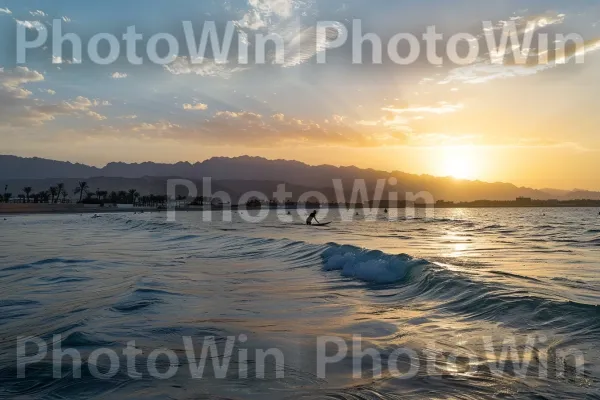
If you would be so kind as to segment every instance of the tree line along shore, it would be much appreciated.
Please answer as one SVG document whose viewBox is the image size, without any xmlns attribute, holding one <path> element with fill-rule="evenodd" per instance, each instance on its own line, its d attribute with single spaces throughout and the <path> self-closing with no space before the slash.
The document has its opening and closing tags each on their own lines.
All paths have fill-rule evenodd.
<svg viewBox="0 0 600 400">
<path fill-rule="evenodd" d="M 90 188 L 86 181 L 79 181 L 72 194 L 66 190 L 64 183 L 58 183 L 45 190 L 34 192 L 30 186 L 23 187 L 15 197 L 7 184 L 4 188 L 4 192 L 0 194 L 0 212 L 12 212 L 9 210 L 30 210 L 34 212 L 62 211 L 78 209 L 86 206 L 90 207 L 107 208 L 118 205 L 128 205 L 132 208 L 166 209 L 168 205 L 180 208 L 203 208 L 207 206 L 212 209 L 229 208 L 246 208 L 250 209 L 271 208 L 321 208 L 325 207 L 334 208 L 346 207 L 351 208 L 399 208 L 414 207 L 421 208 L 426 207 L 447 208 L 510 208 L 523 207 L 527 208 L 556 207 L 600 207 L 600 200 L 583 199 L 575 200 L 539 200 L 530 198 L 520 197 L 510 201 L 504 200 L 480 200 L 465 202 L 458 202 L 439 200 L 432 204 L 417 200 L 416 202 L 382 200 L 378 202 L 339 203 L 332 201 L 327 203 L 311 202 L 300 203 L 290 200 L 282 203 L 276 199 L 262 200 L 254 197 L 249 199 L 245 204 L 237 204 L 223 203 L 217 198 L 202 196 L 192 198 L 177 194 L 174 203 L 169 201 L 168 195 L 141 195 L 135 187 L 128 190 L 110 191 Z M 43 207 L 48 204 L 54 208 Z"/>
</svg>

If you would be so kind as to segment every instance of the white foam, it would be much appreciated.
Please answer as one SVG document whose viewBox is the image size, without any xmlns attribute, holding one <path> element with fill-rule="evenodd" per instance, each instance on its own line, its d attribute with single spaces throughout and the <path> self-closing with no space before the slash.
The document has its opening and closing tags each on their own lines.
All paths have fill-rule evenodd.
<svg viewBox="0 0 600 400">
<path fill-rule="evenodd" d="M 323 269 L 327 271 L 340 270 L 343 276 L 356 278 L 363 281 L 377 283 L 393 283 L 403 280 L 414 266 L 423 264 L 425 261 L 412 258 L 406 255 L 391 255 L 383 253 L 379 251 L 367 251 L 349 246 L 334 246 L 326 250 L 322 255 L 324 262 Z"/>
</svg>

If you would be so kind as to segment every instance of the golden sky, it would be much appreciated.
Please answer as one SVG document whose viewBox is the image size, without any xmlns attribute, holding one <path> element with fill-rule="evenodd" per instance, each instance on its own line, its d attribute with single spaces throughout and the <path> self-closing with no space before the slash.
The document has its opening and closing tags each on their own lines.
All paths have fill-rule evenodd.
<svg viewBox="0 0 600 400">
<path fill-rule="evenodd" d="M 492 21 L 490 32 L 501 36 L 506 21 L 513 22 L 520 40 L 528 33 L 549 35 L 550 49 L 546 54 L 535 36 L 524 65 L 516 65 L 509 56 L 496 65 L 484 49 L 465 66 L 447 62 L 434 66 L 424 54 L 408 67 L 392 63 L 352 65 L 352 45 L 328 51 L 328 64 L 316 65 L 317 51 L 286 47 L 286 65 L 248 65 L 220 64 L 211 59 L 197 66 L 181 55 L 167 65 L 129 65 L 123 60 L 104 66 L 77 63 L 76 57 L 52 57 L 51 44 L 32 53 L 25 65 L 17 65 L 10 49 L 0 54 L 0 153 L 51 158 L 101 166 L 111 161 L 140 162 L 200 161 L 215 156 L 249 155 L 297 160 L 312 164 L 354 165 L 358 167 L 488 181 L 507 181 L 523 187 L 600 190 L 600 113 L 596 112 L 600 64 L 600 6 L 585 1 L 543 3 L 527 0 L 488 4 L 464 0 L 453 2 L 432 1 L 436 7 L 418 2 L 394 2 L 386 0 L 358 4 L 339 0 L 322 3 L 287 0 L 240 1 L 240 8 L 207 9 L 224 6 L 190 1 L 188 8 L 160 11 L 109 2 L 94 4 L 57 0 L 41 10 L 26 1 L 6 7 L 0 5 L 0 31 L 13 32 L 20 26 L 30 30 L 60 17 L 65 31 L 86 34 L 110 29 L 120 33 L 131 23 L 177 33 L 177 22 L 187 15 L 212 15 L 219 12 L 241 30 L 290 34 L 305 37 L 316 20 L 333 20 L 350 25 L 351 18 L 361 18 L 364 30 L 378 33 L 384 42 L 395 32 L 411 32 L 419 36 L 432 24 L 447 35 L 467 31 L 482 45 L 486 43 L 484 20 Z M 583 40 L 581 47 L 567 47 L 563 55 L 554 51 L 556 34 L 578 34 Z M 119 7 L 124 20 L 107 27 L 103 15 L 111 13 L 111 7 Z M 366 61 L 372 59 L 371 45 L 362 48 Z M 1 40 L 13 41 L 12 34 Z"/>
</svg>

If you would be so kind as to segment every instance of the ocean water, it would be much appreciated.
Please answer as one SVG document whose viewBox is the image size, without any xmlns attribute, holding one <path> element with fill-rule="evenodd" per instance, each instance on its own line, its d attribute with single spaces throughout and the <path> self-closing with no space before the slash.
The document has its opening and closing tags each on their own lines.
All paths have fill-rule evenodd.
<svg viewBox="0 0 600 400">
<path fill-rule="evenodd" d="M 600 393 L 600 217 L 596 209 L 436 209 L 435 217 L 390 221 L 382 211 L 374 222 L 359 216 L 352 222 L 341 222 L 333 210 L 327 219 L 335 222 L 327 228 L 305 227 L 297 216 L 294 222 L 281 222 L 274 211 L 261 223 L 244 222 L 244 215 L 234 211 L 232 223 L 219 221 L 221 215 L 196 212 L 178 213 L 176 222 L 167 222 L 165 213 L 128 214 L 11 216 L 0 220 L 0 398 L 15 399 L 455 399 L 599 399 Z M 80 375 L 69 356 L 55 358 L 53 352 L 58 346 L 78 352 L 82 362 Z M 128 364 L 124 351 L 129 343 L 141 352 Z M 211 363 L 223 361 L 231 341 L 228 367 Z M 217 354 L 201 352 L 206 344 L 214 343 Z M 208 363 L 201 375 L 196 368 L 198 360 Z M 36 359 L 41 341 L 48 351 Z M 158 349 L 169 350 L 171 355 L 153 353 Z"/>
</svg>

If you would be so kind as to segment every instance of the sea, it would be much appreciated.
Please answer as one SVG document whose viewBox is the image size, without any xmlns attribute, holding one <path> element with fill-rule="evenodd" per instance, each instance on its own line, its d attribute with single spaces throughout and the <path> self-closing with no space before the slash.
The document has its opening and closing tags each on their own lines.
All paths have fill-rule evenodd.
<svg viewBox="0 0 600 400">
<path fill-rule="evenodd" d="M 420 209 L 415 215 L 393 218 L 382 209 L 369 216 L 362 211 L 346 219 L 335 209 L 317 219 L 333 223 L 325 227 L 305 226 L 303 215 L 285 210 L 214 212 L 177 212 L 174 222 L 164 212 L 87 214 L 24 215 L 0 217 L 0 398 L 11 399 L 600 399 L 600 210 L 590 208 Z"/>
</svg>

